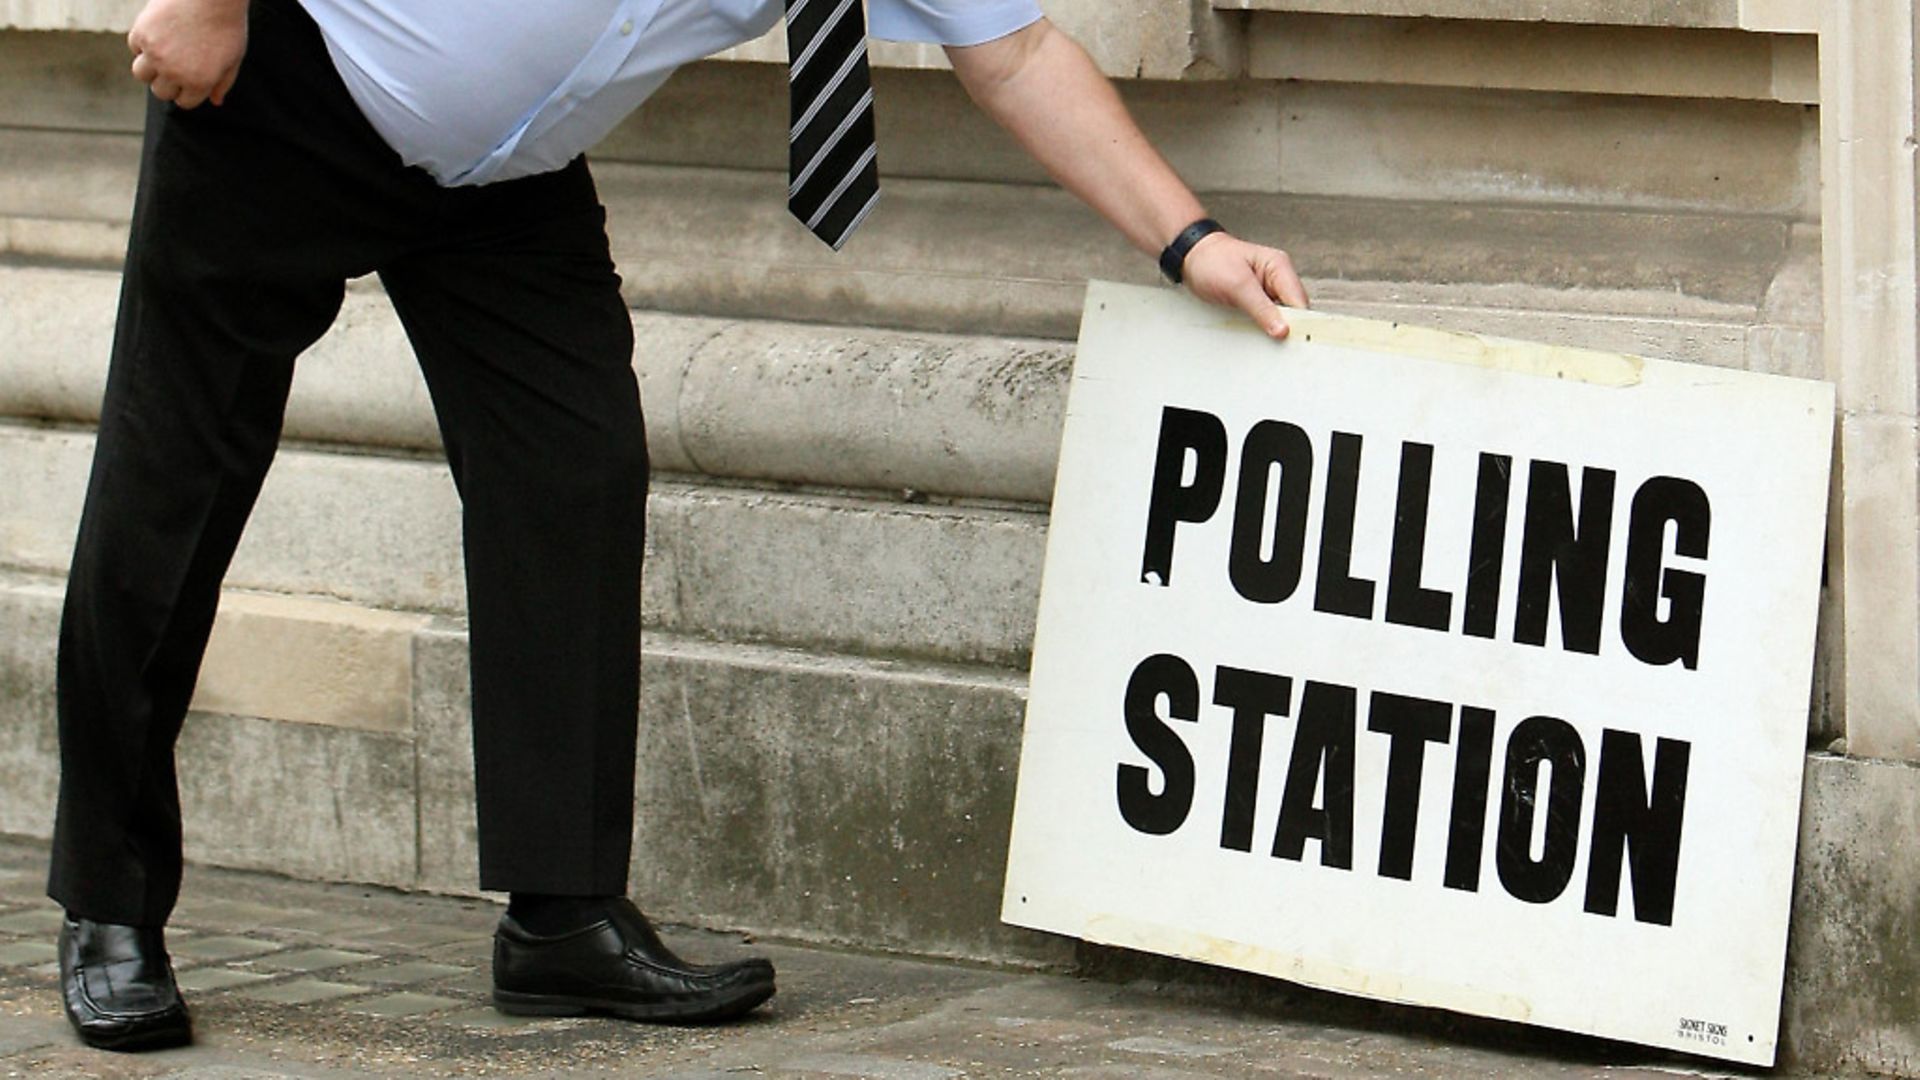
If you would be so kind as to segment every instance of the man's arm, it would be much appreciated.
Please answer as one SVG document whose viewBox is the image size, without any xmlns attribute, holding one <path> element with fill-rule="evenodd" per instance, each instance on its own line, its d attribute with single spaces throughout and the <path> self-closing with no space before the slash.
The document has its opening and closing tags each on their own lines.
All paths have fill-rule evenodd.
<svg viewBox="0 0 1920 1080">
<path fill-rule="evenodd" d="M 946 49 L 957 76 L 978 105 L 1011 133 L 1062 186 L 1107 218 L 1139 249 L 1155 258 L 1183 229 L 1206 215 L 1197 198 L 1141 133 L 1111 85 L 1078 44 L 1044 18 L 1023 30 L 981 45 Z M 1185 283 L 1201 299 L 1246 311 L 1271 337 L 1284 337 L 1288 326 L 1273 301 L 1296 307 L 1308 307 L 1308 297 L 1286 253 L 1249 243 L 1218 232 L 1193 246 L 1184 266 Z"/>
<path fill-rule="evenodd" d="M 247 43 L 247 0 L 149 0 L 137 17 L 128 36 L 133 75 L 148 86 L 156 98 L 190 109 L 208 101 L 220 106 L 236 80 Z"/>
</svg>

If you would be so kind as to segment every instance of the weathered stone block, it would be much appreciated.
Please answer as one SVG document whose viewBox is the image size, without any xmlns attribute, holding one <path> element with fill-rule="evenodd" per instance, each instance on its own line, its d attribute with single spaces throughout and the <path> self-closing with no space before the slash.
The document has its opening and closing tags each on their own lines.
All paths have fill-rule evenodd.
<svg viewBox="0 0 1920 1080">
<path fill-rule="evenodd" d="M 417 830 L 415 815 L 414 744 L 411 733 L 397 735 L 257 718 L 191 713 L 177 749 L 187 857 L 193 861 L 231 867 L 261 869 L 314 880 L 369 883 L 408 888 L 416 886 Z"/>
<path fill-rule="evenodd" d="M 383 733 L 256 718 L 194 713 L 189 716 L 177 752 L 188 858 L 218 865 L 256 868 L 321 880 L 356 881 L 412 888 L 416 881 L 415 768 L 412 732 Z M 62 589 L 58 583 L 12 575 L 0 579 L 0 832 L 43 838 L 51 836 L 59 770 L 54 698 L 55 653 Z"/>
<path fill-rule="evenodd" d="M 1902 1076 L 1920 1075 L 1920 769 L 1910 764 L 1813 755 L 1807 765 L 1784 1020 L 1785 1061 L 1804 1071 L 1822 1073 L 1851 1068 Z"/>
<path fill-rule="evenodd" d="M 51 835 L 58 784 L 58 746 L 55 716 L 55 657 L 62 588 L 59 582 L 0 574 L 0 833 L 44 838 Z"/>
<path fill-rule="evenodd" d="M 633 885 L 639 901 L 658 917 L 700 925 L 743 927 L 805 939 L 978 959 L 1065 963 L 1071 954 L 1060 941 L 1000 925 L 998 907 L 1025 695 L 1019 677 L 985 670 L 943 669 L 739 646 L 712 645 L 650 634 L 644 648 Z M 464 638 L 451 629 L 421 635 L 416 674 L 421 760 L 422 883 L 429 888 L 471 892 L 477 868 Z"/>
<path fill-rule="evenodd" d="M 649 503 L 649 541 L 645 580 L 646 624 L 661 631 L 730 641 L 784 643 L 860 655 L 903 655 L 1025 668 L 1031 644 L 1045 541 L 1045 516 L 1037 512 L 921 507 L 677 485 L 659 485 Z"/>
<path fill-rule="evenodd" d="M 672 918 L 931 954 L 989 959 L 1062 960 L 1060 942 L 1000 925 L 998 911 L 1024 702 L 1023 682 L 1014 676 L 978 671 L 950 671 L 655 639 L 646 652 L 634 880 L 638 895 Z"/>
<path fill-rule="evenodd" d="M 419 886 L 430 891 L 467 895 L 478 892 L 478 851 L 470 709 L 471 693 L 466 634 L 456 619 L 441 619 L 415 636 L 413 673 L 415 737 L 418 768 Z"/>
<path fill-rule="evenodd" d="M 427 616 L 385 611 L 342 603 L 291 597 L 229 592 L 225 593 L 201 669 L 192 708 L 198 711 L 397 734 L 411 735 L 411 657 L 413 635 L 429 621 Z"/>
<path fill-rule="evenodd" d="M 1707 101 L 1626 96 L 1561 95 L 1414 87 L 1304 84 L 1290 89 L 1286 99 L 1288 121 L 1280 130 L 1284 190 L 1295 193 L 1398 200 L 1471 200 L 1489 203 L 1753 213 L 1817 217 L 1818 121 L 1803 106 L 1765 102 Z"/>
</svg>

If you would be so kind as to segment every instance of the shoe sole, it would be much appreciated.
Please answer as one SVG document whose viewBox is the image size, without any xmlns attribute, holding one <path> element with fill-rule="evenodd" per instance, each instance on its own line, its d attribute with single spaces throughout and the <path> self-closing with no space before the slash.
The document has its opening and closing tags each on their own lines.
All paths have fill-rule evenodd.
<svg viewBox="0 0 1920 1080">
<path fill-rule="evenodd" d="M 734 1019 L 756 1008 L 774 995 L 776 987 L 771 982 L 742 987 L 723 997 L 686 1001 L 670 1001 L 646 1003 L 560 995 L 533 994 L 494 989 L 493 999 L 496 1009 L 506 1015 L 531 1017 L 558 1017 L 592 1015 L 607 1015 L 637 1021 L 663 1023 L 693 1023 Z"/>
<path fill-rule="evenodd" d="M 183 1019 L 176 1023 L 170 1021 L 160 1025 L 136 1027 L 126 1031 L 110 1033 L 82 1030 L 75 1024 L 75 1030 L 82 1042 L 93 1048 L 115 1052 L 133 1053 L 162 1050 L 191 1045 L 192 1035 L 190 1023 Z"/>
</svg>

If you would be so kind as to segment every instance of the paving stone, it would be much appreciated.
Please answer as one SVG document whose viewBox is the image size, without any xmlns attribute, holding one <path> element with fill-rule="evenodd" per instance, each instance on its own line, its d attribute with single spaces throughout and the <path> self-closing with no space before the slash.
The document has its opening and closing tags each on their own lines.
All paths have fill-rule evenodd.
<svg viewBox="0 0 1920 1080">
<path fill-rule="evenodd" d="M 0 1058 L 64 1042 L 71 1037 L 64 1021 L 50 1016 L 24 1016 L 0 1014 Z"/>
<path fill-rule="evenodd" d="M 189 970 L 177 974 L 177 982 L 183 990 L 201 992 L 213 992 L 264 981 L 269 977 L 259 973 L 220 967 L 210 967 Z"/>
<path fill-rule="evenodd" d="M 423 961 L 410 961 L 390 967 L 356 973 L 356 977 L 379 984 L 403 986 L 412 985 L 474 974 L 474 968 Z"/>
<path fill-rule="evenodd" d="M 57 933 L 63 920 L 63 912 L 57 907 L 41 907 L 0 918 L 0 931 L 21 935 L 44 936 L 50 939 Z"/>
<path fill-rule="evenodd" d="M 248 1065 L 191 1065 L 155 1078 L 153 1080 L 313 1080 L 315 1073 L 304 1069 L 299 1072 L 283 1072 L 277 1068 L 259 1068 Z"/>
<path fill-rule="evenodd" d="M 462 1008 L 469 1004 L 465 1001 L 451 998 L 408 992 L 402 992 L 366 999 L 349 1006 L 349 1011 L 365 1015 L 384 1018 L 400 1018 L 416 1016 Z"/>
<path fill-rule="evenodd" d="M 578 1025 L 584 1022 L 581 1018 L 546 1018 L 509 1016 L 490 1007 L 465 1010 L 438 1019 L 442 1023 L 470 1030 L 521 1033 L 557 1030 Z"/>
<path fill-rule="evenodd" d="M 313 948 L 263 957 L 253 962 L 260 968 L 274 971 L 307 973 L 380 959 L 376 954 L 324 948 Z"/>
<path fill-rule="evenodd" d="M 298 919 L 307 910 L 280 908 L 253 902 L 221 898 L 211 899 L 184 897 L 175 912 L 173 921 L 185 925 L 196 925 L 229 932 L 250 930 L 260 927 L 277 925 L 288 919 Z"/>
<path fill-rule="evenodd" d="M 364 937 L 387 929 L 386 924 L 355 915 L 336 912 L 295 910 L 286 913 L 267 924 L 272 929 L 299 931 L 327 935 L 338 938 L 349 936 Z"/>
<path fill-rule="evenodd" d="M 14 967 L 58 962 L 58 949 L 52 942 L 36 941 L 25 941 L 0 946 L 0 966 Z"/>
<path fill-rule="evenodd" d="M 234 935 L 207 935 L 169 942 L 169 951 L 176 960 L 183 959 L 202 962 L 222 962 L 248 956 L 256 956 L 282 948 L 277 942 Z"/>
<path fill-rule="evenodd" d="M 1124 1039 L 1109 1043 L 1109 1048 L 1125 1052 L 1169 1057 L 1202 1058 L 1217 1056 L 1227 1052 L 1221 1048 L 1161 1037 L 1142 1036 Z"/>
<path fill-rule="evenodd" d="M 315 979 L 300 979 L 291 982 L 271 984 L 239 992 L 238 996 L 251 1000 L 275 1004 L 294 1005 L 314 1003 L 366 993 L 370 988 L 361 985 L 336 983 Z"/>
<path fill-rule="evenodd" d="M 365 939 L 368 943 L 396 946 L 403 949 L 428 949 L 460 942 L 484 940 L 490 938 L 490 932 L 431 924 L 413 924 L 393 927 L 387 930 L 366 935 Z"/>
<path fill-rule="evenodd" d="M 962 1069 L 941 1065 L 857 1054 L 830 1054 L 805 1057 L 783 1064 L 782 1069 L 861 1078 L 865 1080 L 955 1080 L 965 1075 Z"/>
</svg>

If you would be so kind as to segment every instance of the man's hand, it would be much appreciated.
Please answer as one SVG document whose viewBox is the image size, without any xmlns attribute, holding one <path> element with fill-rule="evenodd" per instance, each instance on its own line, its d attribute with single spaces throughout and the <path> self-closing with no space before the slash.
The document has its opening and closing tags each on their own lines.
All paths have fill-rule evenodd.
<svg viewBox="0 0 1920 1080">
<path fill-rule="evenodd" d="M 154 96 L 188 110 L 208 101 L 220 106 L 236 80 L 247 45 L 247 9 L 245 0 L 149 0 L 133 24 L 127 40 L 134 57 L 131 68 L 133 76 L 148 85 Z"/>
<path fill-rule="evenodd" d="M 1286 252 L 1246 242 L 1225 233 L 1216 233 L 1203 239 L 1189 252 L 1183 270 L 1184 282 L 1193 294 L 1206 301 L 1246 312 L 1271 338 L 1282 339 L 1288 334 L 1288 323 L 1274 303 L 1297 308 L 1310 307 L 1308 295 Z"/>
</svg>

